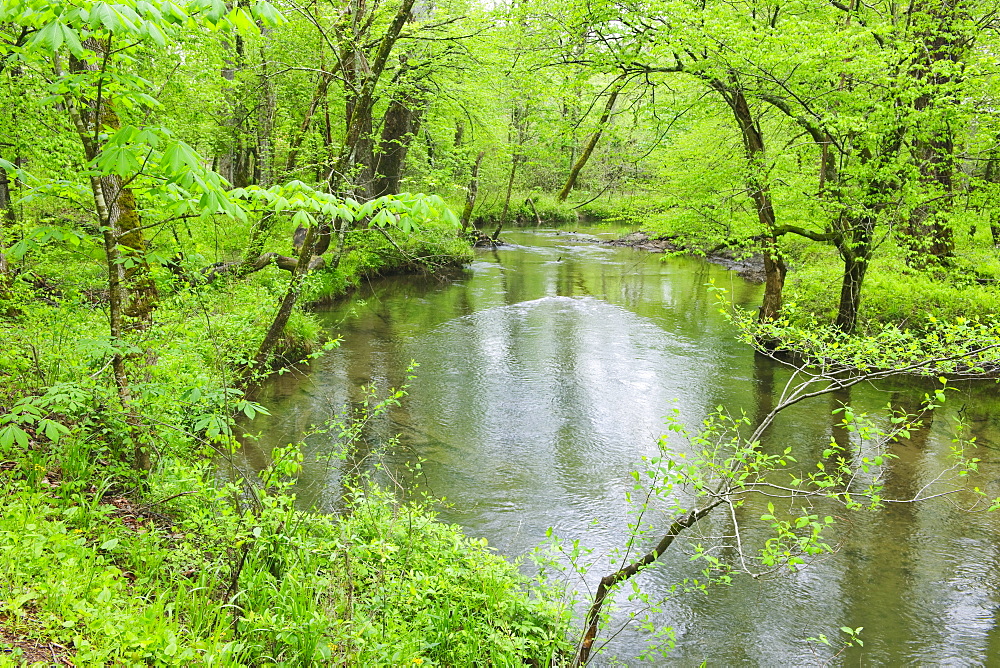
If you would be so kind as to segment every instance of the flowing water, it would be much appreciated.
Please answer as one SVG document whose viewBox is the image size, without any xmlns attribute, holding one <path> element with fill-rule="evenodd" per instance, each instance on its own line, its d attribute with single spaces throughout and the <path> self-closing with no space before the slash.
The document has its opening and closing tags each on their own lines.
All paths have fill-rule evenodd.
<svg viewBox="0 0 1000 668">
<path fill-rule="evenodd" d="M 398 278 L 380 280 L 360 290 L 355 299 L 321 314 L 344 342 L 306 371 L 277 378 L 262 400 L 273 413 L 252 423 L 261 437 L 243 450 L 249 466 L 265 466 L 270 448 L 293 441 L 362 397 L 360 386 L 397 387 L 405 383 L 411 359 L 419 364 L 403 403 L 367 429 L 369 446 L 354 452 L 346 464 L 310 456 L 296 488 L 302 504 L 333 510 L 341 500 L 341 467 L 381 468 L 383 479 L 448 500 L 440 515 L 514 559 L 544 541 L 547 529 L 591 548 L 594 568 L 575 586 L 584 591 L 611 569 L 606 554 L 622 545 L 630 514 L 625 498 L 642 455 L 653 455 L 667 415 L 678 409 L 681 423 L 694 428 L 718 405 L 756 420 L 770 409 L 789 372 L 738 342 L 706 284 L 715 282 L 739 305 L 755 305 L 761 290 L 723 268 L 697 259 L 673 258 L 591 243 L 557 229 L 505 234 L 511 245 L 480 253 L 468 272 L 454 280 Z M 670 591 L 673 584 L 697 576 L 703 566 L 690 560 L 692 541 L 677 541 L 658 567 L 637 577 L 642 588 L 664 602 L 655 620 L 676 630 L 676 648 L 659 664 L 727 666 L 870 665 L 1000 665 L 997 612 L 1000 601 L 1000 516 L 962 509 L 973 501 L 971 493 L 914 505 L 892 505 L 876 513 L 852 513 L 837 525 L 838 551 L 797 572 L 745 578 L 704 591 Z M 961 418 L 978 441 L 981 472 L 974 483 L 998 496 L 1000 425 L 995 385 L 978 383 L 954 392 L 929 425 L 892 449 L 899 458 L 888 472 L 886 497 L 911 497 L 946 467 L 956 418 Z M 861 410 L 877 411 L 891 401 L 913 411 L 927 388 L 919 382 L 899 380 L 818 399 L 783 413 L 768 433 L 764 447 L 776 450 L 791 446 L 801 461 L 815 461 L 832 438 L 846 438 L 830 411 L 846 400 Z M 593 665 L 640 664 L 639 654 L 650 637 L 635 625 L 626 625 Z M 720 509 L 692 533 L 703 537 L 731 532 L 734 518 Z M 841 650 L 841 626 L 862 627 L 863 646 Z M 332 438 L 322 433 L 305 436 L 311 456 L 330 450 Z M 764 503 L 750 502 L 735 521 L 760 517 Z M 806 639 L 827 635 L 834 647 Z"/>
</svg>

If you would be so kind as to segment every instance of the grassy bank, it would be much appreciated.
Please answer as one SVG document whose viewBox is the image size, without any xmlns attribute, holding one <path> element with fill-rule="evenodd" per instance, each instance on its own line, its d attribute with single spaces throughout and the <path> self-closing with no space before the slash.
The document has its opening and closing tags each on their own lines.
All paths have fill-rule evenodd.
<svg viewBox="0 0 1000 668">
<path fill-rule="evenodd" d="M 131 359 L 133 410 L 122 411 L 109 369 L 114 346 L 107 336 L 106 279 L 98 252 L 72 245 L 49 242 L 18 258 L 12 292 L 0 307 L 0 461 L 0 663 L 99 665 L 548 665 L 565 651 L 566 613 L 556 594 L 522 579 L 516 568 L 455 527 L 437 522 L 430 506 L 402 503 L 364 480 L 354 480 L 350 513 L 332 517 L 296 509 L 288 485 L 302 460 L 296 447 L 283 448 L 264 472 L 227 482 L 219 477 L 215 462 L 237 449 L 232 416 L 267 410 L 232 388 L 235 375 L 259 344 L 288 283 L 288 273 L 272 266 L 240 279 L 224 277 L 209 283 L 184 280 L 185 273 L 153 267 L 161 299 L 152 322 L 132 344 L 148 353 Z M 307 305 L 335 300 L 367 277 L 392 273 L 445 270 L 468 262 L 472 251 L 450 231 L 428 228 L 398 239 L 368 229 L 348 233 L 338 266 L 311 272 L 283 336 L 279 364 L 301 361 L 332 344 Z M 239 257 L 241 232 L 195 231 L 183 260 L 187 276 L 211 262 Z M 138 438 L 152 454 L 152 470 L 134 471 L 131 458 Z M 328 425 L 346 451 L 357 431 L 349 424 Z"/>
<path fill-rule="evenodd" d="M 908 248 L 892 234 L 884 233 L 878 238 L 861 292 L 858 334 L 873 334 L 888 326 L 920 330 L 933 321 L 953 321 L 964 318 L 1000 319 L 1000 263 L 988 229 L 962 218 L 954 220 L 955 253 L 944 263 L 919 268 L 907 263 Z M 701 256 L 722 251 L 735 258 L 748 257 L 759 252 L 759 226 L 747 217 L 724 211 L 724 225 L 701 212 L 651 200 L 640 207 L 625 207 L 610 218 L 641 227 L 651 239 L 669 239 L 673 252 Z M 839 298 L 844 265 L 833 245 L 788 234 L 780 238 L 779 245 L 788 270 L 784 293 L 786 302 L 796 305 L 790 312 L 795 325 L 823 324 L 834 321 Z"/>
<path fill-rule="evenodd" d="M 357 499 L 351 515 L 338 518 L 295 511 L 288 495 L 263 496 L 261 509 L 238 512 L 240 489 L 213 484 L 207 466 L 180 460 L 161 469 L 144 502 L 124 494 L 107 480 L 94 486 L 66 476 L 36 455 L 33 472 L 7 463 L 0 485 L 4 511 L 0 519 L 0 589 L 3 660 L 49 665 L 53 657 L 80 665 L 514 665 L 533 661 L 547 666 L 564 647 L 561 609 L 530 592 L 514 567 L 456 528 L 437 522 L 427 509 L 399 504 L 376 492 Z M 154 497 L 175 489 L 181 496 L 159 501 Z"/>
<path fill-rule="evenodd" d="M 1000 261 L 990 240 L 981 234 L 971 238 L 967 233 L 957 233 L 955 256 L 948 265 L 924 269 L 907 266 L 905 252 L 893 239 L 886 240 L 871 264 L 862 287 L 860 321 L 862 331 L 873 331 L 885 325 L 895 325 L 905 328 L 923 328 L 931 319 L 951 321 L 961 318 L 1000 318 Z M 836 311 L 843 269 L 843 265 L 833 248 L 798 239 L 787 239 L 786 244 L 790 269 L 786 285 L 787 297 L 798 304 L 804 316 L 831 320 Z"/>
</svg>

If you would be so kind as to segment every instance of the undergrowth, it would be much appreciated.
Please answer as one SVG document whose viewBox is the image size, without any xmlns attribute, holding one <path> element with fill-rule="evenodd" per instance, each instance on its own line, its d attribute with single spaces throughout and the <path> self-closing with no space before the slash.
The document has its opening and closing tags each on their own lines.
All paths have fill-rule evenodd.
<svg viewBox="0 0 1000 668">
<path fill-rule="evenodd" d="M 221 416 L 221 428 L 202 427 L 206 437 L 192 440 L 187 426 L 161 432 L 162 446 L 169 451 L 142 486 L 122 459 L 123 444 L 107 440 L 121 429 L 113 413 L 94 413 L 102 398 L 80 388 L 64 387 L 30 403 L 39 410 L 19 424 L 28 444 L 0 432 L 0 625 L 7 634 L 66 647 L 76 665 L 193 665 L 255 666 L 274 665 L 558 665 L 569 649 L 565 636 L 569 613 L 555 592 L 529 584 L 511 564 L 491 552 L 484 541 L 465 537 L 459 527 L 439 523 L 427 503 L 401 502 L 363 477 L 354 481 L 345 514 L 327 515 L 297 509 L 291 487 L 303 460 L 298 445 L 275 449 L 269 467 L 227 482 L 218 476 L 216 462 L 235 451 L 230 419 Z M 347 452 L 367 419 L 404 395 L 398 390 L 352 422 L 327 425 Z M 18 660 L 13 648 L 5 658 Z"/>
</svg>

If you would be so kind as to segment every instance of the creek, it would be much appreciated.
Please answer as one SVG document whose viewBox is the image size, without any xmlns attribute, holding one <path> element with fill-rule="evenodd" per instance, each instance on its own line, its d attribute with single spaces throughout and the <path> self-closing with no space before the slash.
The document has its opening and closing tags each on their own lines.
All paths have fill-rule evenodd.
<svg viewBox="0 0 1000 668">
<path fill-rule="evenodd" d="M 344 466 L 372 470 L 385 482 L 448 500 L 439 516 L 515 559 L 544 541 L 547 529 L 592 549 L 593 569 L 573 586 L 584 590 L 612 569 L 605 555 L 622 544 L 630 514 L 625 498 L 643 455 L 654 455 L 665 417 L 677 408 L 682 423 L 694 429 L 716 405 L 755 419 L 766 413 L 789 372 L 738 341 L 706 285 L 714 281 L 739 305 L 756 306 L 762 290 L 721 267 L 693 258 L 673 258 L 585 241 L 570 232 L 546 230 L 506 232 L 508 246 L 482 251 L 466 273 L 453 280 L 405 277 L 379 279 L 320 315 L 344 341 L 305 371 L 277 377 L 260 399 L 272 413 L 251 423 L 260 436 L 241 451 L 246 467 L 265 467 L 271 447 L 294 441 L 362 397 L 360 387 L 371 382 L 382 389 L 404 385 L 411 359 L 419 364 L 402 404 L 368 426 L 365 445 L 343 463 L 318 456 L 331 450 L 333 438 L 323 432 L 305 436 L 307 462 L 295 488 L 300 504 L 332 511 L 339 507 Z M 673 584 L 698 576 L 702 566 L 690 560 L 694 537 L 720 535 L 733 527 L 727 513 L 717 511 L 686 540 L 676 542 L 658 566 L 636 578 L 641 588 L 664 601 L 654 620 L 676 630 L 676 649 L 658 664 L 731 666 L 856 665 L 1000 665 L 1000 514 L 965 512 L 971 494 L 912 505 L 891 505 L 875 513 L 849 513 L 830 536 L 838 550 L 796 572 L 783 571 L 758 579 L 735 577 L 733 585 L 670 593 Z M 961 384 L 930 424 L 891 449 L 898 456 L 886 478 L 886 497 L 909 497 L 946 467 L 956 418 L 962 418 L 979 444 L 980 472 L 974 483 L 998 497 L 1000 422 L 995 384 Z M 767 434 L 765 448 L 792 447 L 800 461 L 816 461 L 839 429 L 831 412 L 840 400 L 874 413 L 890 402 L 914 411 L 929 384 L 910 379 L 898 379 L 801 404 L 783 413 Z M 633 666 L 650 635 L 630 623 L 592 664 L 609 666 L 613 654 Z M 863 644 L 833 658 L 843 636 L 840 626 L 863 627 Z M 743 512 L 759 517 L 763 504 L 748 503 Z M 834 648 L 806 639 L 829 636 Z"/>
</svg>

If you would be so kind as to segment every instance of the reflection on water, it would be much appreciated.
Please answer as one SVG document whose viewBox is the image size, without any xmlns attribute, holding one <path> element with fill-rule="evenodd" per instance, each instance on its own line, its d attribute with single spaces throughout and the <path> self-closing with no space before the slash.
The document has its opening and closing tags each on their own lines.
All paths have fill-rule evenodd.
<svg viewBox="0 0 1000 668">
<path fill-rule="evenodd" d="M 274 414 L 252 423 L 262 438 L 244 451 L 249 466 L 264 466 L 270 447 L 292 441 L 359 398 L 360 385 L 400 386 L 412 359 L 420 364 L 403 405 L 368 426 L 366 445 L 353 454 L 350 466 L 373 467 L 372 448 L 398 434 L 399 440 L 381 460 L 392 477 L 451 502 L 441 515 L 515 558 L 541 542 L 550 526 L 565 540 L 578 538 L 599 556 L 620 545 L 628 516 L 625 495 L 640 457 L 653 452 L 666 415 L 677 407 L 683 422 L 694 428 L 718 404 L 758 419 L 767 414 L 789 374 L 737 342 L 705 286 L 714 280 L 739 304 L 755 304 L 761 289 L 712 264 L 587 243 L 555 231 L 509 233 L 506 238 L 519 245 L 483 252 L 464 277 L 454 281 L 404 278 L 380 281 L 323 317 L 345 341 L 305 375 L 279 377 L 263 400 Z M 824 634 L 835 640 L 840 626 L 863 627 L 864 648 L 852 648 L 835 662 L 871 665 L 1000 663 L 1000 644 L 995 617 L 998 606 L 998 525 L 995 517 L 966 513 L 946 499 L 914 506 L 895 504 L 876 514 L 853 517 L 838 528 L 839 552 L 804 570 L 697 593 L 666 594 L 673 583 L 699 574 L 688 545 L 676 544 L 658 568 L 639 576 L 644 588 L 667 599 L 657 619 L 677 630 L 677 647 L 669 658 L 680 665 L 822 665 L 834 652 L 804 639 Z M 960 413 L 981 445 L 979 486 L 998 496 L 994 386 L 966 387 L 927 427 L 893 448 L 898 458 L 887 478 L 888 497 L 911 497 L 947 464 L 953 422 Z M 916 383 L 896 382 L 806 402 L 783 414 L 766 436 L 765 448 L 795 447 L 800 459 L 817 458 L 828 443 L 849 438 L 829 412 L 843 401 L 873 412 L 891 401 L 913 410 L 925 390 Z M 311 459 L 296 489 L 302 503 L 332 510 L 340 499 L 341 463 Z M 628 627 L 608 648 L 630 664 L 646 638 L 642 631 Z M 732 530 L 731 519 L 719 513 L 698 528 L 706 536 Z M 329 451 L 329 435 L 307 436 L 308 455 Z M 591 586 L 609 568 L 603 558 L 587 578 Z M 419 476 L 412 480 L 405 465 L 424 459 Z M 763 512 L 762 503 L 740 509 L 748 518 Z"/>
</svg>

